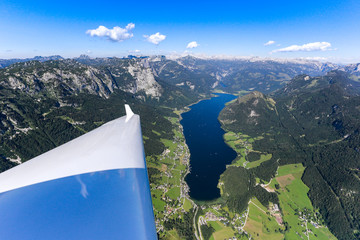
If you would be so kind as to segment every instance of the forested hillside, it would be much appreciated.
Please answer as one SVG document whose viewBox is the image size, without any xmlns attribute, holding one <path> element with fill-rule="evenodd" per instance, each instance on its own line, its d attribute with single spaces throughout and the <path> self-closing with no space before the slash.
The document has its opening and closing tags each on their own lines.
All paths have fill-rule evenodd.
<svg viewBox="0 0 360 240">
<path fill-rule="evenodd" d="M 303 75 L 296 77 L 285 86 L 268 96 L 255 92 L 240 98 L 235 102 L 227 106 L 221 113 L 219 118 L 226 130 L 247 135 L 257 139 L 252 143 L 253 151 L 272 154 L 272 159 L 261 163 L 258 167 L 251 169 L 255 176 L 265 181 L 269 181 L 275 175 L 278 166 L 295 163 L 302 163 L 306 168 L 301 180 L 311 189 L 308 194 L 314 206 L 319 209 L 331 231 L 340 239 L 354 239 L 359 237 L 360 207 L 360 196 L 359 192 L 360 186 L 359 176 L 360 156 L 359 148 L 360 142 L 360 111 L 359 82 L 355 81 L 343 72 L 333 71 L 322 77 L 311 77 L 307 75 Z M 247 154 L 247 160 L 251 162 L 255 155 Z"/>
<path fill-rule="evenodd" d="M 173 115 L 173 111 L 169 107 L 182 107 L 196 101 L 199 97 L 191 92 L 169 84 L 159 79 L 155 79 L 150 69 L 143 66 L 141 62 L 128 59 L 116 59 L 109 65 L 90 66 L 71 60 L 49 61 L 45 62 L 33 61 L 15 64 L 0 70 L 0 127 L 1 131 L 0 138 L 2 143 L 0 147 L 1 163 L 1 170 L 5 170 L 17 163 L 23 162 L 87 132 L 102 124 L 125 114 L 124 103 L 130 104 L 135 112 L 141 116 L 146 151 L 147 155 L 158 154 L 165 149 L 159 138 L 168 138 L 173 134 L 171 130 L 172 124 L 166 118 Z"/>
</svg>

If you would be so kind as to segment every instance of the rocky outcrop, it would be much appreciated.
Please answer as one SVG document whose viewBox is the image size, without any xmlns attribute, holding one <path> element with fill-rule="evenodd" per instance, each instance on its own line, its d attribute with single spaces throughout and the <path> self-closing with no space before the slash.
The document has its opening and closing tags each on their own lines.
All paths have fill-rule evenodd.
<svg viewBox="0 0 360 240">
<path fill-rule="evenodd" d="M 151 68 L 147 67 L 143 67 L 137 62 L 129 65 L 127 70 L 135 80 L 135 92 L 143 91 L 148 96 L 156 98 L 160 97 L 162 89 L 160 85 L 155 79 L 152 71 Z"/>
<path fill-rule="evenodd" d="M 74 60 L 60 60 L 58 61 L 50 61 L 42 63 L 37 61 L 33 61 L 22 63 L 16 63 L 9 67 L 0 70 L 0 85 L 8 88 L 21 90 L 31 95 L 35 95 L 45 93 L 55 97 L 60 97 L 64 95 L 69 95 L 83 92 L 98 95 L 104 98 L 108 98 L 112 92 L 118 89 L 135 94 L 145 94 L 146 97 L 157 98 L 161 97 L 162 88 L 160 84 L 156 81 L 150 68 L 143 67 L 139 61 L 124 60 L 124 67 L 121 68 L 121 74 L 115 71 L 109 71 L 108 69 L 82 64 Z"/>
</svg>

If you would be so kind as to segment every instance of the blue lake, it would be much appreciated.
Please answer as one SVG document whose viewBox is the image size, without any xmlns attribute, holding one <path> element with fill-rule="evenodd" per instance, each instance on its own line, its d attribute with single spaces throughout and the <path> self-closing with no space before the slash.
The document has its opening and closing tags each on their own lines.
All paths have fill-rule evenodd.
<svg viewBox="0 0 360 240">
<path fill-rule="evenodd" d="M 182 114 L 181 125 L 182 123 L 185 139 L 190 151 L 190 159 L 191 173 L 188 174 L 185 179 L 190 188 L 190 196 L 196 200 L 212 200 L 220 197 L 220 191 L 217 187 L 220 175 L 225 171 L 226 165 L 231 163 L 237 156 L 236 152 L 225 143 L 223 138 L 224 132 L 218 120 L 218 116 L 220 112 L 224 107 L 226 103 L 237 97 L 229 94 L 216 94 L 217 96 L 207 100 L 204 100 L 196 104 L 191 106 L 191 110 Z"/>
</svg>

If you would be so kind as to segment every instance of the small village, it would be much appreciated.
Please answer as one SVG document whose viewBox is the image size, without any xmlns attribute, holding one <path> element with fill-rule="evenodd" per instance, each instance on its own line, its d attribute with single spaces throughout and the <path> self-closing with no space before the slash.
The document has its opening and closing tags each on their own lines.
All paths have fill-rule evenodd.
<svg viewBox="0 0 360 240">
<path fill-rule="evenodd" d="M 161 180 L 159 184 L 151 184 L 151 189 L 154 208 L 156 227 L 159 234 L 163 233 L 165 231 L 163 223 L 171 219 L 181 219 L 183 214 L 193 208 L 194 204 L 188 194 L 189 188 L 184 179 L 184 178 L 189 170 L 189 161 L 190 155 L 182 133 L 182 127 L 178 121 L 178 119 L 170 119 L 176 127 L 174 130 L 175 136 L 173 140 L 168 140 L 164 141 L 165 146 L 167 147 L 159 157 L 158 162 L 161 166 Z"/>
</svg>

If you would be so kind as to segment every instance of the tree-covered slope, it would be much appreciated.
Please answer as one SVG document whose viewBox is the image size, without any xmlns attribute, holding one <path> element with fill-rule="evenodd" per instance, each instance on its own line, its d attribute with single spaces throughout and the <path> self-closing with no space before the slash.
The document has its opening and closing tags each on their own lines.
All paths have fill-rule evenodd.
<svg viewBox="0 0 360 240">
<path fill-rule="evenodd" d="M 281 89 L 268 96 L 255 92 L 239 99 L 225 108 L 221 113 L 219 118 L 226 130 L 249 135 L 254 138 L 259 137 L 252 144 L 254 151 L 272 153 L 272 159 L 251 170 L 255 176 L 268 181 L 275 176 L 276 166 L 292 163 L 303 163 L 306 168 L 302 179 L 310 189 L 309 196 L 314 206 L 319 209 L 331 231 L 340 239 L 354 239 L 359 236 L 360 208 L 360 184 L 359 177 L 360 155 L 359 149 L 360 141 L 360 102 L 358 82 L 353 81 L 345 72 L 329 72 L 325 77 L 312 77 L 305 75 L 297 76 Z"/>
<path fill-rule="evenodd" d="M 109 64 L 93 66 L 83 64 L 73 60 L 53 60 L 44 62 L 34 61 L 15 64 L 0 70 L 0 140 L 1 170 L 7 169 L 17 163 L 25 161 L 83 134 L 102 124 L 125 114 L 124 103 L 130 104 L 135 112 L 141 116 L 146 153 L 149 155 L 161 153 L 165 148 L 160 138 L 172 139 L 172 123 L 166 118 L 174 114 L 169 107 L 182 107 L 196 101 L 199 97 L 187 91 L 156 78 L 149 67 L 144 66 L 140 61 L 128 59 L 117 59 Z"/>
</svg>

